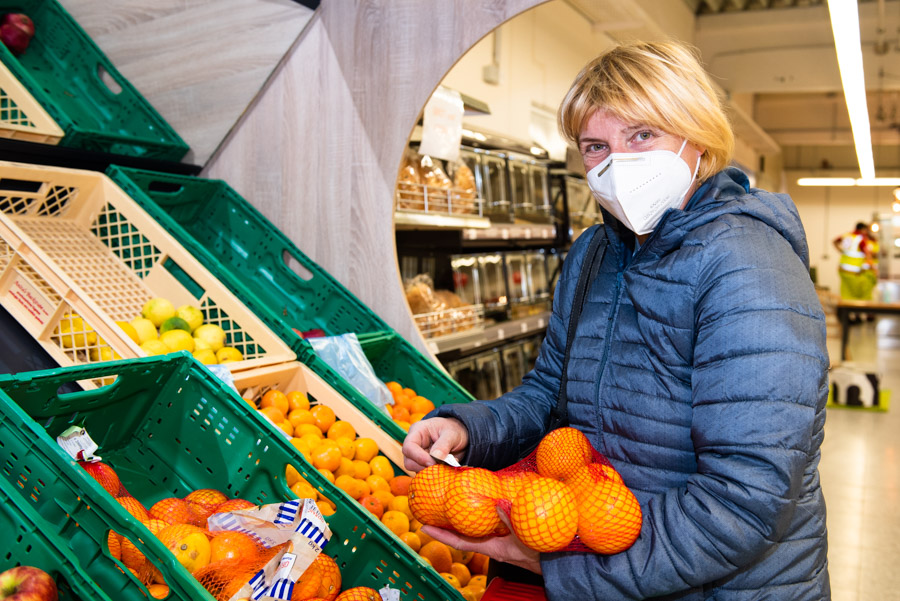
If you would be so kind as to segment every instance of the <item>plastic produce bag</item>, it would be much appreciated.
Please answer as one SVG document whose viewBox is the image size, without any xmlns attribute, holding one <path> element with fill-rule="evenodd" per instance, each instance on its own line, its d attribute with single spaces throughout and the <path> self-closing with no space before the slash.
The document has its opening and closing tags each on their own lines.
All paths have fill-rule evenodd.
<svg viewBox="0 0 900 601">
<path fill-rule="evenodd" d="M 348 333 L 337 336 L 313 338 L 307 339 L 313 349 L 321 359 L 327 363 L 374 404 L 387 414 L 386 405 L 393 404 L 393 397 L 386 385 L 379 379 L 364 353 L 355 333 Z"/>
</svg>

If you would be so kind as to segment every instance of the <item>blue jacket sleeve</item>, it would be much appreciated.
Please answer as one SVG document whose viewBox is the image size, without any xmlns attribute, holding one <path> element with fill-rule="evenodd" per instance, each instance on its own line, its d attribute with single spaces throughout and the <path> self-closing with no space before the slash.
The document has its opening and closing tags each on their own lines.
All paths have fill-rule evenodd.
<svg viewBox="0 0 900 601">
<path fill-rule="evenodd" d="M 698 463 L 697 472 L 689 477 L 685 486 L 647 496 L 642 503 L 644 521 L 640 537 L 628 551 L 609 556 L 575 553 L 548 554 L 541 559 L 550 599 L 641 599 L 689 591 L 727 577 L 758 560 L 780 542 L 793 517 L 804 477 L 815 478 L 816 441 L 821 439 L 821 419 L 827 387 L 827 361 L 823 315 L 805 267 L 784 238 L 768 227 L 737 221 L 704 243 L 695 286 L 695 338 L 692 381 L 692 436 Z"/>
<path fill-rule="evenodd" d="M 455 417 L 464 423 L 468 431 L 470 444 L 464 460 L 466 464 L 497 470 L 511 465 L 534 449 L 546 432 L 550 411 L 556 404 L 565 349 L 568 320 L 575 288 L 587 248 L 596 228 L 601 226 L 595 226 L 581 234 L 573 245 L 564 263 L 555 294 L 546 334 L 533 370 L 525 376 L 521 385 L 495 400 L 474 402 L 466 404 L 445 404 L 430 415 L 434 416 Z"/>
</svg>

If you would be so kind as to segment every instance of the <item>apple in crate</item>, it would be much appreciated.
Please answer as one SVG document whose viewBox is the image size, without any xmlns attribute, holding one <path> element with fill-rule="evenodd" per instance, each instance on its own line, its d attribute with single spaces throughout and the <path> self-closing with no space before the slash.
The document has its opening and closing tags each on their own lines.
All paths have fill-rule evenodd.
<svg viewBox="0 0 900 601">
<path fill-rule="evenodd" d="M 22 13 L 6 13 L 0 20 L 0 41 L 8 47 L 13 54 L 18 55 L 22 54 L 27 48 L 35 33 L 34 25 L 31 19 L 26 15 Z"/>
<path fill-rule="evenodd" d="M 0 574 L 0 601 L 58 601 L 58 595 L 56 583 L 50 575 L 39 568 L 28 566 L 18 566 L 7 570 Z"/>
</svg>

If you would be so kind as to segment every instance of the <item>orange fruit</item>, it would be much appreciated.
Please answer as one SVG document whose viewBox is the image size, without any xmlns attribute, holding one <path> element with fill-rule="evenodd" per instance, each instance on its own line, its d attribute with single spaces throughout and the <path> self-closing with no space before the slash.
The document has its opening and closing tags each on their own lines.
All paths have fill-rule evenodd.
<svg viewBox="0 0 900 601">
<path fill-rule="evenodd" d="M 388 509 L 399 511 L 405 514 L 408 518 L 413 519 L 412 513 L 409 507 L 408 497 L 404 495 L 396 496 L 391 500 Z"/>
<path fill-rule="evenodd" d="M 464 586 L 458 590 L 461 597 L 466 601 L 479 601 L 480 598 L 478 594 L 478 590 L 474 588 L 466 586 Z"/>
<path fill-rule="evenodd" d="M 454 588 L 458 590 L 462 588 L 461 584 L 457 577 L 453 574 L 449 572 L 444 572 L 439 574 L 443 578 Z"/>
<path fill-rule="evenodd" d="M 319 444 L 324 437 L 323 433 L 319 429 L 314 423 L 304 423 L 295 427 L 294 437 L 295 436 L 307 441 L 310 450 Z"/>
<path fill-rule="evenodd" d="M 621 476 L 612 467 L 602 463 L 592 463 L 576 471 L 566 482 L 576 495 L 576 498 L 580 496 L 581 492 L 589 489 L 596 483 L 608 480 L 613 480 L 623 484 Z"/>
<path fill-rule="evenodd" d="M 314 597 L 318 591 L 322 581 L 322 575 L 318 565 L 314 561 L 306 569 L 295 583 L 291 599 L 291 601 L 308 600 Z"/>
<path fill-rule="evenodd" d="M 579 489 L 577 493 L 577 508 L 578 512 L 577 532 L 582 542 L 597 553 L 614 554 L 628 549 L 640 534 L 642 519 L 642 512 L 639 504 L 631 491 L 622 483 L 614 479 L 598 480 L 588 487 Z"/>
<path fill-rule="evenodd" d="M 188 523 L 193 518 L 188 504 L 181 499 L 175 498 L 166 498 L 159 501 L 152 506 L 149 511 L 149 517 L 159 519 L 171 524 L 182 523 Z"/>
<path fill-rule="evenodd" d="M 114 531 L 110 530 L 107 541 L 108 548 L 111 556 L 117 559 L 121 559 L 121 536 Z"/>
<path fill-rule="evenodd" d="M 342 455 L 338 446 L 322 445 L 310 451 L 313 459 L 313 464 L 316 468 L 323 469 L 327 469 L 333 472 L 341 466 Z"/>
<path fill-rule="evenodd" d="M 177 561 L 183 565 L 189 572 L 193 573 L 209 564 L 211 551 L 209 540 L 200 528 L 184 524 L 176 524 L 168 526 L 159 532 L 157 536 L 160 540 L 175 556 Z"/>
<path fill-rule="evenodd" d="M 517 496 L 518 492 L 525 483 L 542 476 L 535 472 L 519 472 L 501 476 L 501 484 L 503 491 L 503 498 L 512 501 Z"/>
<path fill-rule="evenodd" d="M 593 456 L 593 449 L 587 437 L 577 429 L 569 427 L 563 427 L 552 431 L 545 436 L 539 444 L 536 451 L 537 472 L 542 476 L 564 480 L 580 468 L 591 463 Z"/>
<path fill-rule="evenodd" d="M 392 394 L 401 392 L 403 388 L 400 384 L 395 381 L 390 381 L 386 383 L 387 387 Z"/>
<path fill-rule="evenodd" d="M 285 414 L 278 407 L 270 406 L 259 409 L 259 412 L 267 417 L 275 424 L 279 423 L 286 420 Z"/>
<path fill-rule="evenodd" d="M 390 492 L 391 486 L 388 481 L 384 477 L 379 475 L 371 474 L 365 478 L 366 482 L 370 487 L 373 492 L 380 490 L 386 491 Z"/>
<path fill-rule="evenodd" d="M 274 389 L 269 389 L 263 396 L 259 404 L 260 409 L 271 407 L 277 408 L 283 415 L 287 415 L 291 409 L 286 395 L 282 392 Z"/>
<path fill-rule="evenodd" d="M 356 448 L 352 439 L 345 437 L 339 437 L 334 439 L 338 444 L 339 449 L 344 457 L 353 460 L 355 457 Z"/>
<path fill-rule="evenodd" d="M 130 496 L 124 496 L 116 499 L 125 510 L 139 521 L 144 522 L 148 520 L 150 516 L 148 512 L 138 500 Z"/>
<path fill-rule="evenodd" d="M 401 512 L 391 510 L 384 512 L 381 521 L 385 526 L 395 534 L 399 536 L 409 531 L 409 518 Z"/>
<path fill-rule="evenodd" d="M 210 542 L 210 563 L 230 559 L 239 559 L 249 562 L 254 560 L 259 553 L 260 547 L 256 540 L 249 535 L 245 533 L 233 531 L 223 531 L 215 535 Z"/>
<path fill-rule="evenodd" d="M 415 518 L 422 523 L 446 528 L 450 524 L 444 509 L 444 500 L 457 474 L 455 468 L 441 464 L 435 464 L 420 471 L 411 480 L 408 490 L 410 508 Z"/>
<path fill-rule="evenodd" d="M 409 410 L 411 414 L 416 413 L 426 414 L 435 409 L 435 406 L 433 402 L 426 398 L 421 396 L 415 396 L 412 400 Z"/>
<path fill-rule="evenodd" d="M 369 462 L 372 474 L 379 475 L 389 481 L 393 478 L 395 474 L 394 469 L 388 458 L 382 455 L 379 455 L 372 458 Z"/>
<path fill-rule="evenodd" d="M 317 597 L 330 601 L 336 598 L 340 593 L 342 581 L 342 577 L 339 567 L 334 559 L 324 553 L 320 553 L 316 558 L 313 565 L 316 565 L 321 575 L 321 583 L 317 592 Z"/>
<path fill-rule="evenodd" d="M 416 423 L 424 418 L 426 414 L 424 413 L 411 413 L 408 420 L 410 424 L 412 424 Z"/>
<path fill-rule="evenodd" d="M 527 547 L 542 552 L 553 552 L 561 550 L 571 542 L 575 535 L 578 527 L 577 505 L 575 495 L 565 483 L 551 478 L 541 477 L 523 485 L 513 501 L 510 513 L 510 522 L 516 535 Z"/>
<path fill-rule="evenodd" d="M 410 387 L 406 387 L 401 390 L 402 394 L 410 398 L 413 398 L 417 396 L 417 394 L 414 389 L 408 388 Z"/>
<path fill-rule="evenodd" d="M 444 573 L 449 572 L 452 566 L 452 558 L 450 550 L 448 546 L 440 541 L 432 540 L 421 547 L 419 554 L 423 557 L 429 560 L 432 566 L 439 573 Z"/>
<path fill-rule="evenodd" d="M 126 535 L 120 535 L 119 539 L 121 546 L 120 557 L 122 562 L 125 566 L 134 570 L 140 574 L 145 571 L 147 564 L 147 559 L 138 549 L 136 545 Z"/>
<path fill-rule="evenodd" d="M 315 423 L 322 433 L 326 433 L 331 426 L 335 423 L 336 417 L 334 412 L 330 407 L 323 405 L 317 405 L 310 410 L 315 420 Z"/>
<path fill-rule="evenodd" d="M 467 468 L 457 473 L 445 499 L 444 510 L 451 526 L 459 532 L 467 536 L 482 537 L 503 529 L 496 507 L 496 501 L 502 497 L 502 489 L 499 477 L 488 470 L 481 468 Z"/>
<path fill-rule="evenodd" d="M 360 504 L 367 510 L 380 520 L 384 512 L 384 506 L 381 501 L 375 496 L 370 494 L 364 496 L 359 499 Z"/>
<path fill-rule="evenodd" d="M 101 487 L 114 497 L 119 496 L 122 485 L 116 472 L 109 465 L 102 462 L 93 462 L 79 461 L 78 463 Z"/>
<path fill-rule="evenodd" d="M 370 464 L 364 461 L 360 460 L 352 460 L 352 467 L 353 471 L 352 474 L 356 479 L 364 480 L 371 475 L 371 468 Z"/>
<path fill-rule="evenodd" d="M 356 478 L 349 474 L 344 474 L 336 477 L 335 485 L 346 493 L 352 498 L 358 500 L 371 492 L 365 482 Z"/>
<path fill-rule="evenodd" d="M 318 492 L 307 480 L 300 480 L 293 485 L 290 489 L 298 498 L 305 499 L 311 499 L 316 500 L 318 497 Z"/>
<path fill-rule="evenodd" d="M 346 438 L 352 440 L 356 439 L 357 435 L 355 428 L 349 422 L 337 420 L 333 422 L 330 427 L 327 428 L 327 438 L 331 439 Z"/>
<path fill-rule="evenodd" d="M 408 421 L 410 417 L 410 413 L 407 407 L 399 406 L 395 405 L 392 416 L 394 421 Z"/>
<path fill-rule="evenodd" d="M 215 508 L 215 513 L 226 513 L 234 511 L 250 509 L 256 507 L 255 504 L 245 499 L 235 498 L 227 501 Z"/>
<path fill-rule="evenodd" d="M 355 470 L 353 465 L 353 461 L 343 456 L 340 461 L 340 465 L 336 471 L 335 469 L 334 475 L 338 477 L 346 475 L 354 476 Z"/>
<path fill-rule="evenodd" d="M 487 582 L 486 577 L 486 568 L 487 562 L 485 559 L 485 572 L 473 575 L 469 582 L 468 586 L 476 587 L 481 589 L 482 591 L 486 589 Z M 482 556 L 486 558 L 488 556 Z"/>
<path fill-rule="evenodd" d="M 377 498 L 381 501 L 384 507 L 389 507 L 390 503 L 393 499 L 393 495 L 387 490 L 381 489 L 373 489 L 371 494 Z"/>
<path fill-rule="evenodd" d="M 416 533 L 412 531 L 400 535 L 400 539 L 415 552 L 418 552 L 421 548 L 422 544 L 420 536 Z"/>
<path fill-rule="evenodd" d="M 324 516 L 329 516 L 335 514 L 335 508 L 326 502 L 321 500 L 315 502 L 320 512 Z"/>
<path fill-rule="evenodd" d="M 405 496 L 409 494 L 409 488 L 412 478 L 406 475 L 397 475 L 390 480 L 390 491 L 396 496 L 400 495 Z"/>
<path fill-rule="evenodd" d="M 300 391 L 294 390 L 288 392 L 286 395 L 289 411 L 304 410 L 309 410 L 310 404 L 307 395 Z"/>
<path fill-rule="evenodd" d="M 276 423 L 276 426 L 284 432 L 288 437 L 292 437 L 294 432 L 294 428 L 288 420 L 286 419 Z"/>
<path fill-rule="evenodd" d="M 377 444 L 373 439 L 365 437 L 360 437 L 354 440 L 355 454 L 355 458 L 365 461 L 369 461 L 377 455 L 379 451 Z"/>
<path fill-rule="evenodd" d="M 148 584 L 148 591 L 152 597 L 159 599 L 163 599 L 169 596 L 169 587 L 164 584 L 157 584 Z"/>
<path fill-rule="evenodd" d="M 318 469 L 317 471 L 323 475 L 330 483 L 334 484 L 336 478 L 334 473 L 328 470 L 322 469 Z"/>
<path fill-rule="evenodd" d="M 207 518 L 214 513 L 221 504 L 228 500 L 227 496 L 223 493 L 214 489 L 199 489 L 190 493 L 182 499 L 188 504 L 192 514 L 192 518 L 191 523 L 200 526 L 205 527 Z"/>
<path fill-rule="evenodd" d="M 348 589 L 336 597 L 335 601 L 382 601 L 382 597 L 376 590 L 366 587 L 353 587 L 355 588 Z"/>
<path fill-rule="evenodd" d="M 303 408 L 290 411 L 287 416 L 288 419 L 295 428 L 299 428 L 301 425 L 306 424 L 315 425 L 315 419 L 312 414 L 308 409 L 301 409 Z M 320 430 L 318 434 L 322 434 Z"/>
<path fill-rule="evenodd" d="M 471 578 L 471 574 L 468 568 L 464 563 L 454 562 L 451 566 L 450 573 L 456 577 L 462 587 L 466 586 Z"/>
<path fill-rule="evenodd" d="M 287 485 L 290 487 L 302 478 L 302 477 L 298 470 L 292 465 L 288 464 L 285 468 L 285 477 Z"/>
<path fill-rule="evenodd" d="M 396 421 L 395 423 L 403 430 L 408 433 L 411 425 L 409 421 Z"/>
</svg>

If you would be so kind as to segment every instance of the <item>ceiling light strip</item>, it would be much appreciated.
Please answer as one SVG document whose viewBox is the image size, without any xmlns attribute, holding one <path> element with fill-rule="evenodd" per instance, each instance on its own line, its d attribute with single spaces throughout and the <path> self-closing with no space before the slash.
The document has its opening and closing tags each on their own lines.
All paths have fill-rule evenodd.
<svg viewBox="0 0 900 601">
<path fill-rule="evenodd" d="M 862 179 L 873 179 L 875 174 L 868 109 L 867 108 L 857 0 L 827 0 L 844 94 L 850 119 L 860 172 Z"/>
<path fill-rule="evenodd" d="M 807 177 L 797 179 L 798 186 L 840 186 L 844 187 L 855 186 L 882 186 L 891 187 L 900 186 L 900 177 L 896 177 L 868 178 L 822 177 Z"/>
</svg>

